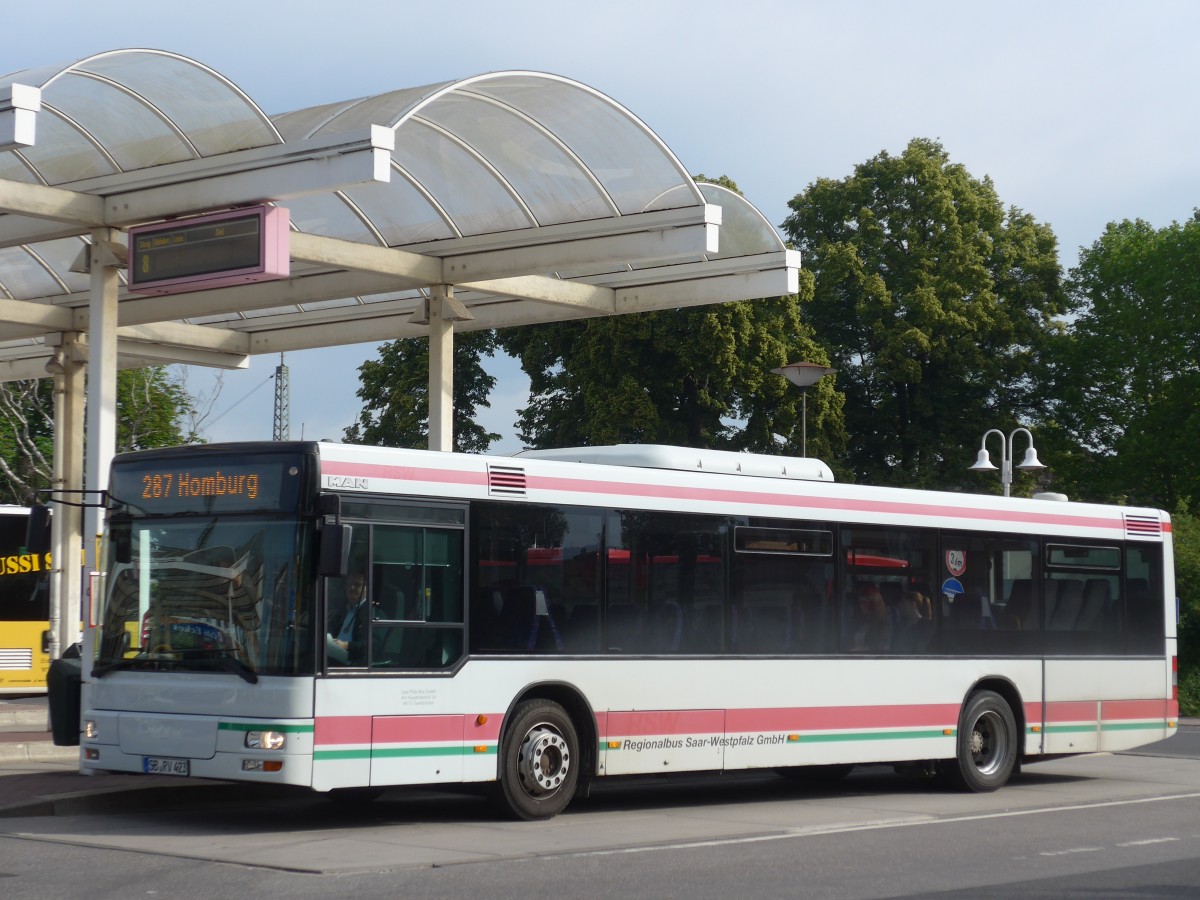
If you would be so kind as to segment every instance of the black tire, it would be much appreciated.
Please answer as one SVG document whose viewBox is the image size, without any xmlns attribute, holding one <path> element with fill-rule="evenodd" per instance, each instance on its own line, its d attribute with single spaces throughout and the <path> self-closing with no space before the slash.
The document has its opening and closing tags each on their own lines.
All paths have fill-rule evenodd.
<svg viewBox="0 0 1200 900">
<path fill-rule="evenodd" d="M 964 706 L 958 731 L 956 760 L 943 762 L 941 773 L 952 786 L 964 790 L 981 793 L 995 791 L 1008 781 L 1017 763 L 1019 751 L 1016 721 L 1010 706 L 1001 696 L 992 691 L 984 690 L 971 695 Z"/>
<path fill-rule="evenodd" d="M 542 820 L 551 818 L 563 811 L 574 796 L 579 776 L 580 755 L 578 737 L 572 721 L 562 706 L 547 700 L 530 700 L 517 705 L 506 728 L 499 759 L 499 782 L 495 795 L 503 811 L 523 820 Z"/>
</svg>

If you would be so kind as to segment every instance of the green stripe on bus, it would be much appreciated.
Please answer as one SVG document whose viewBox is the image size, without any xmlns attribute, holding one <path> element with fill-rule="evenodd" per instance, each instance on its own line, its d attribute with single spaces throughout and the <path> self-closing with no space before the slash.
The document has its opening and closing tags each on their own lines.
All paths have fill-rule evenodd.
<svg viewBox="0 0 1200 900">
<path fill-rule="evenodd" d="M 1096 732 L 1096 724 L 1086 724 L 1084 725 L 1049 725 L 1045 727 L 1045 733 L 1052 733 L 1061 734 L 1070 733 L 1079 733 Z"/>
<path fill-rule="evenodd" d="M 314 760 L 321 761 L 361 759 L 408 758 L 437 757 L 441 756 L 494 755 L 498 752 L 496 746 L 490 746 L 484 751 L 476 751 L 474 747 L 435 746 L 433 747 L 414 747 L 370 748 L 339 750 L 321 750 L 314 752 Z"/>
<path fill-rule="evenodd" d="M 801 734 L 799 742 L 788 742 L 793 744 L 800 743 L 837 742 L 844 741 L 856 741 L 924 739 L 949 737 L 953 735 L 945 735 L 942 730 L 918 731 L 843 733 L 815 734 Z"/>
<path fill-rule="evenodd" d="M 315 751 L 313 755 L 314 760 L 319 761 L 361 759 L 369 759 L 371 755 L 371 749 L 367 749 Z"/>
<path fill-rule="evenodd" d="M 757 747 L 764 746 L 795 746 L 802 743 L 817 743 L 828 742 L 886 740 L 895 739 L 921 739 L 953 737 L 953 734 L 947 735 L 941 730 L 934 731 L 906 731 L 879 733 L 874 732 L 852 733 L 802 734 L 798 740 L 789 740 L 781 745 L 744 745 Z M 624 747 L 612 747 L 607 743 L 600 743 L 600 751 L 609 751 L 624 749 Z M 703 746 L 707 748 L 712 745 L 706 742 Z M 725 738 L 718 738 L 718 744 Z"/>
<path fill-rule="evenodd" d="M 1102 731 L 1121 731 L 1151 729 L 1158 730 L 1167 728 L 1166 721 L 1150 722 L 1128 723 L 1102 723 L 1101 728 Z"/>
<path fill-rule="evenodd" d="M 313 724 L 249 723 L 220 722 L 217 730 L 242 731 L 246 732 L 253 731 L 274 731 L 288 733 L 311 733 L 315 730 Z"/>
<path fill-rule="evenodd" d="M 494 754 L 497 750 L 491 746 L 486 752 L 476 753 L 473 747 L 439 746 L 441 747 L 411 747 L 377 748 L 372 751 L 372 757 L 377 758 L 405 758 L 435 756 L 480 755 Z"/>
</svg>

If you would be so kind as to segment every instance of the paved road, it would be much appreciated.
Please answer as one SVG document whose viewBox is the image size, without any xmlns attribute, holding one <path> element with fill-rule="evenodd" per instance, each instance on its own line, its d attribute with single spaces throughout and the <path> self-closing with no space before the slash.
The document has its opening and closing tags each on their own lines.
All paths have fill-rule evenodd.
<svg viewBox="0 0 1200 900">
<path fill-rule="evenodd" d="M 6 900 L 86 894 L 94 900 L 158 892 L 181 898 L 239 896 L 251 891 L 315 898 L 344 893 L 357 897 L 486 895 L 492 897 L 594 893 L 701 897 L 758 896 L 775 893 L 854 897 L 921 896 L 970 890 L 974 897 L 1149 896 L 1189 896 L 1200 879 L 1200 728 L 1189 724 L 1175 738 L 1133 754 L 1088 756 L 1031 765 L 1004 790 L 984 796 L 946 792 L 925 781 L 901 778 L 881 767 L 859 770 L 841 784 L 812 788 L 762 773 L 608 781 L 551 823 L 502 821 L 473 791 L 391 790 L 375 803 L 345 808 L 315 794 L 122 776 L 79 778 L 62 762 L 0 763 L 0 785 L 20 777 L 89 783 L 83 795 L 62 797 L 0 820 L 0 890 Z"/>
<path fill-rule="evenodd" d="M 4 900 L 85 895 L 95 900 L 155 894 L 200 900 L 264 893 L 294 898 L 505 897 L 603 895 L 708 898 L 768 896 L 877 897 L 971 896 L 976 897 L 1191 897 L 1200 878 L 1200 760 L 1098 755 L 1031 766 L 1006 789 L 987 796 L 951 793 L 874 768 L 857 773 L 835 788 L 803 789 L 783 779 L 763 775 L 613 782 L 550 823 L 500 822 L 483 801 L 465 792 L 394 791 L 360 809 L 338 808 L 309 795 L 241 796 L 219 785 L 184 796 L 161 791 L 119 794 L 73 813 L 0 819 L 0 877 Z"/>
</svg>

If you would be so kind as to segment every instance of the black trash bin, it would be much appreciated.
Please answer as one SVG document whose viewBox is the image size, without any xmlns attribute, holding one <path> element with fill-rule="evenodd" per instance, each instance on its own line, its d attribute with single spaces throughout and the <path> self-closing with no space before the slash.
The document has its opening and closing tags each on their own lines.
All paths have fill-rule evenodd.
<svg viewBox="0 0 1200 900">
<path fill-rule="evenodd" d="M 47 675 L 47 684 L 51 729 L 54 744 L 58 746 L 77 746 L 80 742 L 81 698 L 81 681 L 82 659 L 65 656 L 51 662 Z"/>
</svg>

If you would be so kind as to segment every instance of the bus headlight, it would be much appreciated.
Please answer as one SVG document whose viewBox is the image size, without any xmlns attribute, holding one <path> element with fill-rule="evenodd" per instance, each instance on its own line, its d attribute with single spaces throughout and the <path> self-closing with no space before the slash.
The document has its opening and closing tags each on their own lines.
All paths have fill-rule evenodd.
<svg viewBox="0 0 1200 900">
<path fill-rule="evenodd" d="M 272 731 L 251 731 L 246 733 L 245 740 L 245 746 L 250 749 L 271 750 L 280 750 L 285 746 L 286 738 L 284 732 Z"/>
<path fill-rule="evenodd" d="M 85 720 L 83 724 L 83 736 L 88 739 L 93 740 L 97 739 L 99 735 L 99 729 L 95 720 Z"/>
</svg>

